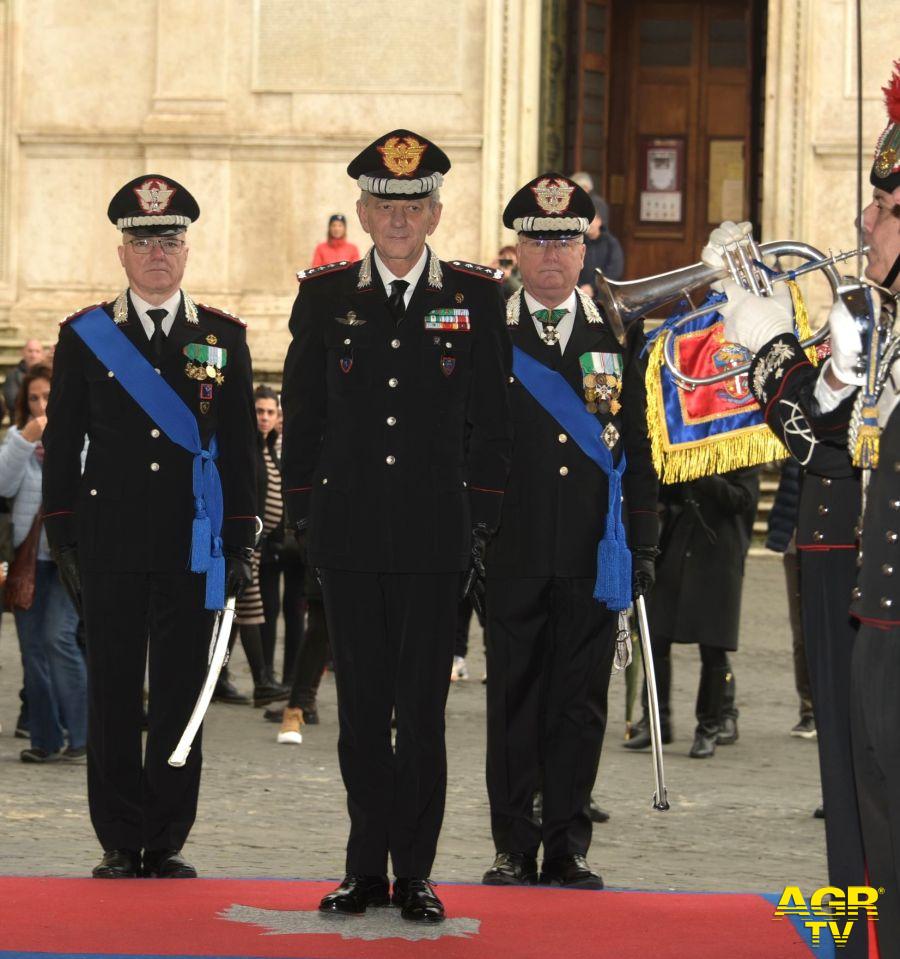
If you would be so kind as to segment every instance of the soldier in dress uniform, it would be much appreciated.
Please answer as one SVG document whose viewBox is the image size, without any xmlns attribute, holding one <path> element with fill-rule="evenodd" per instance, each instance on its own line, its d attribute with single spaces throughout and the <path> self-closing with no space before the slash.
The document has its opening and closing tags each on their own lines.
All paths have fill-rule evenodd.
<svg viewBox="0 0 900 959">
<path fill-rule="evenodd" d="M 839 744 L 848 709 L 858 806 L 866 861 L 861 865 L 853 833 L 839 846 L 829 831 L 829 867 L 843 870 L 838 885 L 857 884 L 879 887 L 877 934 L 881 956 L 900 956 L 900 744 L 896 732 L 900 722 L 900 585 L 900 417 L 895 408 L 900 397 L 900 331 L 897 325 L 897 303 L 900 298 L 900 70 L 886 89 L 890 121 L 879 139 L 870 176 L 874 196 L 862 215 L 863 239 L 869 247 L 865 277 L 875 287 L 865 310 L 871 323 L 864 344 L 859 325 L 843 299 L 838 299 L 830 312 L 831 358 L 817 369 L 810 365 L 792 332 L 792 315 L 774 297 L 756 298 L 727 283 L 726 336 L 756 353 L 750 372 L 751 388 L 779 433 L 788 425 L 794 454 L 798 448 L 820 475 L 806 478 L 817 492 L 812 537 L 800 576 L 815 575 L 820 607 L 817 623 L 829 630 L 809 662 L 818 721 L 821 701 L 833 700 L 835 742 L 823 744 L 822 762 L 826 825 L 832 824 L 833 797 L 845 797 L 839 811 L 847 828 L 852 830 L 852 793 L 845 744 Z M 840 564 L 821 553 L 822 568 L 815 570 L 815 549 L 847 537 L 846 525 L 859 502 L 859 487 L 843 442 L 861 465 L 874 466 L 865 499 L 856 586 L 849 590 L 852 550 L 846 542 L 846 559 Z M 865 956 L 864 924 L 851 940 L 847 955 Z M 859 629 L 851 650 L 838 646 L 853 635 L 844 624 L 848 607 Z M 849 690 L 839 678 L 824 682 L 824 669 L 849 670 Z M 825 746 L 834 767 L 826 777 Z M 843 602 L 827 598 L 843 586 Z M 826 563 L 837 576 L 824 580 Z M 861 370 L 876 370 L 870 381 Z"/>
<path fill-rule="evenodd" d="M 118 252 L 129 286 L 112 301 L 80 311 L 62 323 L 54 361 L 54 380 L 44 441 L 44 515 L 49 541 L 63 580 L 85 619 L 89 687 L 88 788 L 91 819 L 105 854 L 92 874 L 99 878 L 130 878 L 139 875 L 189 879 L 197 873 L 180 853 L 195 818 L 201 768 L 199 736 L 183 769 L 166 763 L 187 722 L 205 676 L 214 609 L 249 580 L 249 554 L 255 531 L 255 427 L 251 365 L 244 324 L 228 313 L 197 303 L 180 287 L 188 255 L 187 228 L 200 212 L 189 191 L 166 175 L 146 174 L 126 184 L 113 196 L 107 215 L 123 236 Z M 142 757 L 142 688 L 149 654 L 149 729 Z M 83 473 L 81 459 L 86 437 L 89 443 Z"/>
<path fill-rule="evenodd" d="M 849 409 L 844 406 L 842 422 L 835 422 L 837 429 L 816 437 L 803 411 L 819 371 L 808 363 L 796 371 L 783 392 L 772 391 L 763 407 L 766 421 L 802 467 L 796 539 L 799 562 L 800 611 L 816 725 L 825 825 L 829 883 L 839 888 L 866 884 L 865 861 L 852 754 L 850 714 L 850 674 L 858 623 L 849 613 L 847 599 L 856 581 L 861 500 L 861 475 L 847 454 L 845 439 Z M 849 959 L 864 959 L 868 951 L 865 929 L 859 925 L 842 951 Z"/>
<path fill-rule="evenodd" d="M 487 884 L 514 885 L 537 882 L 537 853 L 543 843 L 542 882 L 574 888 L 602 888 L 602 880 L 585 861 L 592 829 L 588 808 L 606 726 L 608 686 L 621 610 L 652 583 L 658 536 L 657 479 L 652 466 L 647 428 L 642 332 L 635 326 L 621 343 L 590 297 L 576 287 L 584 255 L 584 236 L 595 214 L 591 197 L 575 183 L 555 173 L 545 173 L 524 186 L 508 201 L 503 223 L 518 233 L 518 259 L 524 287 L 507 301 L 507 323 L 515 350 L 510 396 L 514 428 L 513 458 L 500 529 L 487 554 L 487 779 L 496 859 L 482 880 Z M 541 823 L 532 816 L 532 797 L 543 786 Z M 620 514 L 621 489 L 626 499 L 629 557 Z M 616 603 L 600 581 L 615 584 Z"/>
<path fill-rule="evenodd" d="M 443 814 L 446 783 L 444 716 L 463 573 L 482 571 L 484 544 L 498 525 L 509 460 L 510 428 L 506 386 L 511 355 L 503 321 L 500 272 L 468 262 L 442 262 L 426 242 L 441 220 L 439 189 L 451 162 L 437 146 L 412 131 L 396 130 L 377 138 L 347 168 L 361 190 L 357 216 L 374 243 L 358 264 L 340 263 L 304 271 L 290 322 L 293 339 L 285 364 L 283 462 L 288 515 L 307 540 L 309 562 L 320 571 L 335 667 L 340 722 L 339 755 L 351 820 L 344 881 L 319 907 L 326 912 L 359 914 L 370 905 L 398 904 L 409 921 L 440 922 L 445 911 L 429 880 Z M 389 897 L 388 854 L 397 878 Z M 396 746 L 391 745 L 391 715 L 397 713 Z"/>
</svg>

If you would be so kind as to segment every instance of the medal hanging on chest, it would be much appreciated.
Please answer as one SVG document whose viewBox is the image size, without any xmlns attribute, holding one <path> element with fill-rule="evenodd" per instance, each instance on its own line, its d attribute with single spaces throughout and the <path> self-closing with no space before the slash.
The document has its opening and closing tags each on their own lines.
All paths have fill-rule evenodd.
<svg viewBox="0 0 900 959">
<path fill-rule="evenodd" d="M 617 353 L 591 352 L 580 355 L 579 362 L 582 370 L 585 405 L 588 412 L 606 415 L 617 415 L 621 409 L 620 399 L 622 386 L 623 356 Z"/>
<path fill-rule="evenodd" d="M 548 346 L 555 346 L 559 344 L 560 335 L 557 326 L 561 319 L 566 316 L 569 310 L 562 308 L 554 309 L 539 309 L 534 312 L 533 316 L 541 325 L 542 329 L 540 335 L 543 342 Z"/>
<path fill-rule="evenodd" d="M 207 343 L 189 343 L 183 348 L 182 352 L 188 359 L 185 369 L 186 376 L 201 382 L 208 380 L 220 385 L 224 384 L 224 370 L 227 364 L 227 351 L 223 348 L 212 345 L 209 340 L 217 341 L 215 337 L 211 335 L 207 337 Z"/>
</svg>

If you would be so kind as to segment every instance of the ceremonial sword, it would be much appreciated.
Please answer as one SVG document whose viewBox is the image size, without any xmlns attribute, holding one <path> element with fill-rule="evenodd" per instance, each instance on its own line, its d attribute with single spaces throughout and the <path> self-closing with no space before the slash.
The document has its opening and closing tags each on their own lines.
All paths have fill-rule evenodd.
<svg viewBox="0 0 900 959">
<path fill-rule="evenodd" d="M 228 659 L 229 652 L 228 647 L 235 612 L 236 596 L 229 596 L 223 609 L 216 610 L 209 651 L 207 671 L 203 686 L 181 738 L 168 759 L 168 765 L 175 767 L 184 766 L 194 740 L 199 730 L 211 701 L 221 671 Z"/>
<path fill-rule="evenodd" d="M 175 767 L 183 767 L 209 706 L 222 669 L 227 662 L 229 654 L 229 641 L 236 609 L 236 596 L 229 596 L 223 609 L 216 610 L 209 649 L 207 671 L 203 685 L 188 722 L 175 748 L 168 759 L 168 765 Z M 254 546 L 258 543 L 262 530 L 262 521 L 256 516 L 256 530 Z"/>
<path fill-rule="evenodd" d="M 638 623 L 648 697 L 648 710 L 649 724 L 656 790 L 653 797 L 653 808 L 663 812 L 671 807 L 668 801 L 664 775 L 660 718 L 650 631 L 646 611 L 644 596 L 639 594 L 634 603 Z"/>
</svg>

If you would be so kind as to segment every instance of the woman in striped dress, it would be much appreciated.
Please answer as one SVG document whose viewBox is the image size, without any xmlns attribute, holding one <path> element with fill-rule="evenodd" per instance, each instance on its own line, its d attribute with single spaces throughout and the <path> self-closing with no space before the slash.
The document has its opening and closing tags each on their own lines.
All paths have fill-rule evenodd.
<svg viewBox="0 0 900 959">
<path fill-rule="evenodd" d="M 261 627 L 266 625 L 266 613 L 260 588 L 260 567 L 262 552 L 283 538 L 284 532 L 280 466 L 275 447 L 277 439 L 275 428 L 278 411 L 278 396 L 270 387 L 261 385 L 256 388 L 254 396 L 258 428 L 257 484 L 258 488 L 257 510 L 263 521 L 262 537 L 252 556 L 252 582 L 237 601 L 236 623 L 240 629 L 241 640 L 254 680 L 253 706 L 262 706 L 287 698 L 289 688 L 277 684 L 264 659 Z"/>
</svg>

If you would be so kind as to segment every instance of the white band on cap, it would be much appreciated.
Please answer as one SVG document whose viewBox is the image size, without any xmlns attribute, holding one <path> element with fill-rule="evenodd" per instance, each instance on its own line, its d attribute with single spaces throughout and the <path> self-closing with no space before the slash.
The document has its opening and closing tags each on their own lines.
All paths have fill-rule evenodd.
<svg viewBox="0 0 900 959">
<path fill-rule="evenodd" d="M 122 230 L 138 227 L 177 226 L 189 227 L 192 222 L 190 218 L 182 215 L 159 215 L 157 216 L 138 216 L 126 217 L 117 219 L 116 224 L 117 229 Z"/>
<path fill-rule="evenodd" d="M 435 173 L 428 176 L 407 180 L 373 177 L 365 175 L 359 177 L 357 182 L 361 191 L 378 195 L 427 195 L 440 188 L 443 182 L 443 174 Z"/>
<path fill-rule="evenodd" d="M 590 221 L 582 217 L 539 217 L 529 216 L 527 217 L 520 217 L 513 220 L 513 228 L 515 232 L 525 233 L 543 231 L 560 231 L 586 233 L 590 225 Z"/>
</svg>

